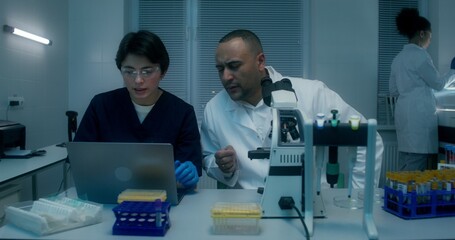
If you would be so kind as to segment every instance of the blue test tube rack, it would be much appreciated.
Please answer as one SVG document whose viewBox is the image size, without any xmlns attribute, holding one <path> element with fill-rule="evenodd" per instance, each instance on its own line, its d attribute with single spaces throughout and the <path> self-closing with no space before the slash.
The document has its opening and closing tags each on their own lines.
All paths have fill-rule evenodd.
<svg viewBox="0 0 455 240">
<path fill-rule="evenodd" d="M 170 207 L 171 206 L 169 202 L 158 199 L 152 202 L 125 201 L 113 208 L 116 220 L 113 226 L 113 235 L 130 235 L 153 236 L 164 236 L 171 225 L 169 217 Z"/>
</svg>

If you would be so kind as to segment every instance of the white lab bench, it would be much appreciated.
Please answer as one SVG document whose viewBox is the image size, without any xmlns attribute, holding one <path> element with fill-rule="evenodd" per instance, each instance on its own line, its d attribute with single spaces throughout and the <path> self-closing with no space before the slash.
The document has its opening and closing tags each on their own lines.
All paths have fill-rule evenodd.
<svg viewBox="0 0 455 240">
<path fill-rule="evenodd" d="M 302 223 L 297 219 L 259 219 L 260 230 L 260 235 L 214 235 L 211 228 L 212 224 L 210 209 L 217 202 L 260 202 L 260 195 L 253 190 L 231 189 L 218 190 L 214 189 L 200 189 L 195 193 L 184 197 L 179 205 L 171 208 L 170 215 L 171 227 L 162 239 L 259 239 L 264 240 L 271 239 L 305 239 Z M 453 239 L 454 235 L 452 229 L 455 223 L 455 217 L 448 217 L 411 220 L 405 220 L 382 210 L 381 204 L 375 203 L 373 207 L 374 220 L 379 234 L 379 239 Z M 336 207 L 333 203 L 333 197 L 346 194 L 346 189 L 328 189 L 323 191 L 323 196 L 326 208 L 327 217 L 314 219 L 314 234 L 310 239 L 368 239 L 362 224 L 362 210 L 353 210 Z M 104 205 L 103 221 L 97 224 L 50 235 L 42 238 L 49 239 L 146 239 L 142 236 L 124 236 L 112 235 L 112 227 L 115 221 L 115 217 L 112 211 L 113 205 Z M 0 228 L 0 238 L 29 239 L 40 239 L 35 235 L 8 224 Z"/>
<path fill-rule="evenodd" d="M 66 148 L 53 145 L 41 149 L 46 150 L 46 154 L 42 156 L 37 156 L 29 158 L 2 158 L 0 161 L 0 186 L 5 185 L 14 181 L 17 180 L 28 177 L 32 177 L 32 196 L 35 200 L 37 196 L 36 181 L 36 174 L 47 169 L 55 166 L 59 164 L 63 164 L 64 178 L 66 177 L 65 167 L 64 164 L 67 158 L 67 153 Z"/>
</svg>

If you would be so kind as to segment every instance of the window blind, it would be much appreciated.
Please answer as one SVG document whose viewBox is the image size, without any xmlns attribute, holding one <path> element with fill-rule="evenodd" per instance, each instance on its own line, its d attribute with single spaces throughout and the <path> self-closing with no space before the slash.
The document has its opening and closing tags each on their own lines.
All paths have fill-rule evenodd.
<svg viewBox="0 0 455 240">
<path fill-rule="evenodd" d="M 165 78 L 160 84 L 163 88 L 188 102 L 194 106 L 199 122 L 202 117 L 205 104 L 217 93 L 223 90 L 215 67 L 215 52 L 219 39 L 231 30 L 242 28 L 252 30 L 260 37 L 265 51 L 267 64 L 271 65 L 284 74 L 292 76 L 303 76 L 304 72 L 303 65 L 303 1 L 299 0 L 276 1 L 264 0 L 185 0 L 139 0 L 139 17 L 138 21 L 139 29 L 146 29 L 154 32 L 162 38 L 170 54 L 171 62 L 168 72 Z"/>
<path fill-rule="evenodd" d="M 407 0 L 403 1 L 389 0 L 379 0 L 379 29 L 378 78 L 378 93 L 377 120 L 379 125 L 394 125 L 393 121 L 390 121 L 391 117 L 387 114 L 391 114 L 387 106 L 387 97 L 389 94 L 389 81 L 391 64 L 395 56 L 400 52 L 402 48 L 408 41 L 406 37 L 399 35 L 399 34 L 396 28 L 395 18 L 403 7 L 418 8 L 418 0 Z"/>
<path fill-rule="evenodd" d="M 190 84 L 189 73 L 186 67 L 188 62 L 187 55 L 187 45 L 186 18 L 187 12 L 185 0 L 140 0 L 139 3 L 138 25 L 140 30 L 148 30 L 158 35 L 164 43 L 169 54 L 170 60 L 170 65 L 165 77 L 160 83 L 160 87 L 187 101 L 189 100 L 189 92 L 187 91 Z"/>
</svg>

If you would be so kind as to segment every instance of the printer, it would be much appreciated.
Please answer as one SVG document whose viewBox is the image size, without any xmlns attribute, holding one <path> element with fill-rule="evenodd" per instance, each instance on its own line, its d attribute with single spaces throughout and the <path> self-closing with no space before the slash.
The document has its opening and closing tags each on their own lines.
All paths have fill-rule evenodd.
<svg viewBox="0 0 455 240">
<path fill-rule="evenodd" d="M 18 147 L 23 150 L 25 149 L 25 145 L 26 141 L 25 134 L 26 133 L 24 125 L 10 121 L 2 120 L 0 120 L 0 158 L 3 158 L 5 156 L 4 152 L 9 148 L 16 148 Z"/>
</svg>

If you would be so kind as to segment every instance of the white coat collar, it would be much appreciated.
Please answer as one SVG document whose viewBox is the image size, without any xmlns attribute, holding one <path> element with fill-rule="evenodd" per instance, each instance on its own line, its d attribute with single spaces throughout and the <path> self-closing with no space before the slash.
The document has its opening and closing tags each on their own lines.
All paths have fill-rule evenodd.
<svg viewBox="0 0 455 240">
<path fill-rule="evenodd" d="M 231 112 L 232 120 L 240 125 L 251 129 L 255 129 L 256 127 L 252 121 L 249 117 L 248 114 L 242 104 L 242 103 L 235 101 L 233 101 L 227 93 L 225 90 L 226 97 L 227 99 L 225 111 L 230 112 Z M 270 66 L 267 66 L 266 68 L 272 81 L 275 82 L 280 80 L 283 78 L 281 74 L 277 72 L 276 72 L 274 68 Z"/>
<path fill-rule="evenodd" d="M 228 94 L 226 93 L 228 100 L 226 104 L 226 111 L 229 112 L 232 117 L 233 122 L 250 129 L 255 129 L 254 123 L 251 120 L 248 115 L 248 114 L 242 104 L 243 103 L 237 102 L 232 100 Z"/>
<path fill-rule="evenodd" d="M 409 49 L 415 48 L 423 50 L 426 50 L 420 46 L 417 45 L 413 43 L 409 43 L 405 45 L 404 44 L 404 48 Z"/>
</svg>

